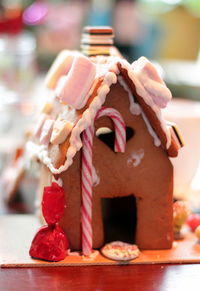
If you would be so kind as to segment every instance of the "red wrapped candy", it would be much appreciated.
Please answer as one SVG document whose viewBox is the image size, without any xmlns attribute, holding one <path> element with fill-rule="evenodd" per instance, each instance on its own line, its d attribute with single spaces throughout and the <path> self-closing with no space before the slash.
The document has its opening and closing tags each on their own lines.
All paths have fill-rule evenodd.
<svg viewBox="0 0 200 291">
<path fill-rule="evenodd" d="M 63 231 L 58 224 L 54 224 L 56 225 L 50 225 L 41 227 L 35 236 L 32 242 L 32 244 L 29 253 L 31 257 L 50 261 L 58 261 L 62 260 L 66 257 L 68 246 L 68 242 L 66 237 Z"/>
<path fill-rule="evenodd" d="M 67 253 L 68 245 L 68 241 L 66 235 L 58 224 L 59 220 L 63 217 L 65 205 L 64 195 L 64 191 L 63 187 L 60 187 L 57 183 L 53 182 L 51 186 L 47 187 L 44 187 L 43 197 L 42 204 L 42 209 L 43 215 L 48 225 L 41 227 L 38 231 L 33 240 L 30 248 L 29 253 L 31 257 L 51 261 L 59 261 L 64 259 Z"/>
<path fill-rule="evenodd" d="M 43 215 L 48 225 L 49 224 L 54 224 L 58 222 L 62 217 L 64 213 L 65 204 L 64 195 L 64 188 L 59 186 L 57 183 L 53 182 L 51 186 L 47 187 L 44 187 L 43 197 L 42 204 L 42 209 Z"/>
</svg>

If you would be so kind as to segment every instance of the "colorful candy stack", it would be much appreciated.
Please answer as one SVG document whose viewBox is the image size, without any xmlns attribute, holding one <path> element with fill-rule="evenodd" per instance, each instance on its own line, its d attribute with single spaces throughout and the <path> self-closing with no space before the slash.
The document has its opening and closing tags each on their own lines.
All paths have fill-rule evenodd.
<svg viewBox="0 0 200 291">
<path fill-rule="evenodd" d="M 113 29 L 110 27 L 90 27 L 88 26 L 84 28 L 81 41 L 81 49 L 83 54 L 87 56 L 91 56 L 102 55 L 109 56 L 110 54 L 110 49 L 112 48 L 113 44 L 113 37 L 114 39 Z"/>
</svg>

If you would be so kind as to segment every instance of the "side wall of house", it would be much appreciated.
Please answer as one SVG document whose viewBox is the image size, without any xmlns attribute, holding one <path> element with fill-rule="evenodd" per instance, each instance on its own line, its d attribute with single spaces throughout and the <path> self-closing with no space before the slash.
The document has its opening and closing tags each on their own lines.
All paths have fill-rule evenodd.
<svg viewBox="0 0 200 291">
<path fill-rule="evenodd" d="M 120 197 L 132 194 L 136 197 L 137 209 L 137 220 L 136 241 L 141 249 L 159 249 L 170 248 L 173 240 L 172 231 L 172 205 L 173 183 L 173 169 L 170 161 L 165 151 L 160 147 L 155 147 L 153 138 L 149 133 L 141 115 L 138 116 L 131 114 L 129 107 L 130 105 L 127 93 L 122 88 L 119 84 L 113 85 L 104 105 L 105 106 L 114 108 L 120 112 L 125 120 L 126 126 L 134 130 L 134 136 L 126 143 L 126 153 L 115 153 L 106 145 L 95 136 L 94 138 L 93 157 L 93 162 L 95 170 L 100 182 L 93 189 L 93 219 L 94 247 L 100 247 L 104 242 L 103 225 L 101 203 L 101 197 Z M 95 123 L 96 129 L 103 127 L 112 127 L 112 122 L 106 117 L 100 119 Z"/>
</svg>

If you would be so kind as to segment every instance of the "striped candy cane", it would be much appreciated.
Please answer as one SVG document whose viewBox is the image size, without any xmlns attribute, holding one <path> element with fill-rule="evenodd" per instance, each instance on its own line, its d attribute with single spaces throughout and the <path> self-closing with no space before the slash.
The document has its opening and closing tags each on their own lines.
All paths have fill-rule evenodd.
<svg viewBox="0 0 200 291">
<path fill-rule="evenodd" d="M 94 131 L 94 125 L 89 126 L 83 133 L 83 139 L 82 162 L 82 214 L 81 212 L 82 218 L 82 250 L 83 254 L 87 256 L 91 254 L 92 250 L 92 188 L 93 184 L 92 173 L 92 151 Z M 103 107 L 97 112 L 95 119 L 96 120 L 101 117 L 106 116 L 110 117 L 114 123 L 115 135 L 115 152 L 125 152 L 126 135 L 125 124 L 121 115 L 116 109 Z"/>
</svg>

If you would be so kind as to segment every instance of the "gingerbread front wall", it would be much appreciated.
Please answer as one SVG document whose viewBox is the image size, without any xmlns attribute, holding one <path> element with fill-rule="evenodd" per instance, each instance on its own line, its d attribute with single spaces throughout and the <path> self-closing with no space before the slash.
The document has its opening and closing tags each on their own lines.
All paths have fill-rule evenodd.
<svg viewBox="0 0 200 291">
<path fill-rule="evenodd" d="M 111 86 L 111 90 L 106 99 L 104 106 L 117 109 L 121 114 L 127 126 L 134 130 L 134 136 L 127 142 L 125 153 L 116 153 L 94 135 L 93 156 L 93 164 L 98 180 L 93 188 L 92 216 L 93 234 L 93 248 L 98 248 L 105 244 L 101 204 L 101 198 L 105 198 L 120 197 L 132 195 L 136 196 L 137 214 L 137 218 L 136 233 L 132 232 L 135 237 L 135 241 L 141 249 L 161 249 L 170 248 L 172 243 L 172 203 L 173 181 L 173 169 L 170 161 L 165 151 L 160 147 L 155 146 L 141 115 L 137 116 L 130 113 L 128 94 L 119 84 Z M 60 175 L 63 181 L 66 195 L 66 208 L 64 217 L 61 224 L 67 235 L 71 250 L 77 250 L 81 249 L 81 152 L 78 152 L 75 157 L 72 166 L 65 172 Z M 95 122 L 95 129 L 102 127 L 107 127 L 112 128 L 112 123 L 108 117 L 102 117 Z"/>
</svg>

